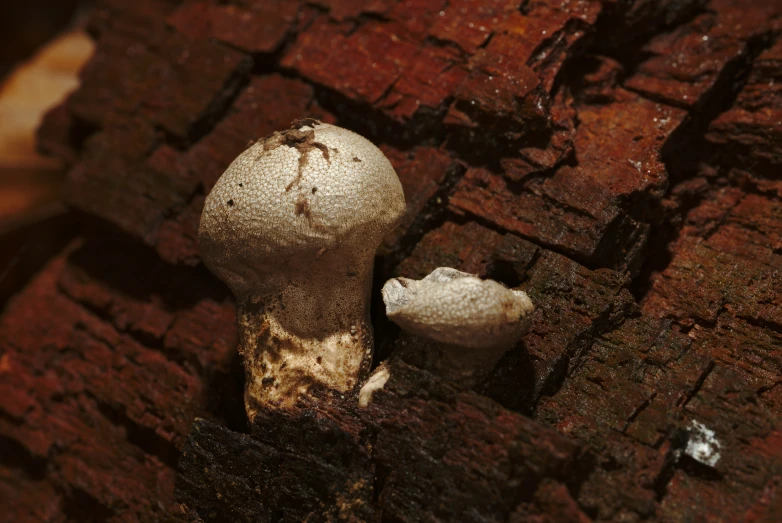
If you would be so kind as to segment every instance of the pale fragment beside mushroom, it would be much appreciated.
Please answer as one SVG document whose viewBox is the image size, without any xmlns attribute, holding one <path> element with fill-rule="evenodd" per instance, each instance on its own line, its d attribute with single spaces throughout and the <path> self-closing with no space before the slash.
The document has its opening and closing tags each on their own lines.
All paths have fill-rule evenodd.
<svg viewBox="0 0 782 523">
<path fill-rule="evenodd" d="M 390 377 L 390 368 L 386 361 L 384 363 L 377 367 L 361 388 L 359 392 L 358 401 L 359 407 L 367 407 L 371 403 L 373 394 L 379 390 L 381 391 Z"/>
<path fill-rule="evenodd" d="M 316 388 L 352 395 L 368 372 L 372 357 L 372 330 L 367 313 L 375 252 L 384 236 L 394 228 L 404 214 L 405 202 L 400 181 L 386 156 L 368 140 L 346 129 L 312 120 L 295 122 L 292 129 L 263 138 L 239 155 L 223 174 L 206 199 L 199 229 L 199 243 L 204 264 L 230 287 L 237 300 L 237 318 L 247 374 L 245 398 L 248 414 L 252 420 L 260 407 L 291 407 L 299 396 Z"/>
<path fill-rule="evenodd" d="M 503 354 L 518 342 L 529 326 L 534 305 L 525 292 L 510 289 L 495 281 L 481 279 L 473 275 L 442 266 L 420 281 L 401 277 L 389 280 L 382 289 L 388 317 L 408 333 L 434 341 L 421 360 L 424 367 L 443 377 L 471 385 L 475 385 L 485 378 Z"/>
</svg>

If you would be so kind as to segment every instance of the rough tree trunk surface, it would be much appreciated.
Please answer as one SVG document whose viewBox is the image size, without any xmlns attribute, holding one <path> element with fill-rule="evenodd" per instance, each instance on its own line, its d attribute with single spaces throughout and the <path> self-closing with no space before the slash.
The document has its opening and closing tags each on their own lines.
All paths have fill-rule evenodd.
<svg viewBox="0 0 782 523">
<path fill-rule="evenodd" d="M 0 320 L 0 502 L 4 521 L 149 521 L 191 519 L 234 521 L 676 521 L 782 521 L 782 283 L 782 38 L 782 6 L 779 1 L 701 0 L 255 0 L 207 1 L 100 1 L 90 24 L 99 46 L 78 90 L 47 117 L 39 133 L 41 149 L 72 163 L 66 187 L 66 202 L 84 218 L 80 237 L 42 270 L 8 306 Z M 294 420 L 271 413 L 250 429 L 243 414 L 241 366 L 237 356 L 233 301 L 225 287 L 200 266 L 195 233 L 205 193 L 247 143 L 307 115 L 356 130 L 379 144 L 397 169 L 405 189 L 410 215 L 379 253 L 376 284 L 395 274 L 418 278 L 437 266 L 450 266 L 521 287 L 537 304 L 533 327 L 477 393 L 398 361 L 385 388 L 366 411 L 349 404 L 313 407 Z M 406 341 L 373 304 L 378 361 Z M 720 457 L 711 465 L 694 452 L 700 425 L 714 432 Z"/>
</svg>

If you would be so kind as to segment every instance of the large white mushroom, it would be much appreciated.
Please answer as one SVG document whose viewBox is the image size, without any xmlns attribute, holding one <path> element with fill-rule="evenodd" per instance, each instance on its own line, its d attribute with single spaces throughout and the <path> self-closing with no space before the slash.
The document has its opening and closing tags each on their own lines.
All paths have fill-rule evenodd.
<svg viewBox="0 0 782 523">
<path fill-rule="evenodd" d="M 289 131 L 278 132 L 252 145 L 234 160 L 207 196 L 199 229 L 199 243 L 204 264 L 230 287 L 237 300 L 237 319 L 247 375 L 245 401 L 250 420 L 261 407 L 292 407 L 299 396 L 317 389 L 352 395 L 368 372 L 372 357 L 372 332 L 368 311 L 375 251 L 385 235 L 393 229 L 404 213 L 405 203 L 401 185 L 393 168 L 381 151 L 368 140 L 346 129 L 309 119 L 296 122 Z"/>
</svg>

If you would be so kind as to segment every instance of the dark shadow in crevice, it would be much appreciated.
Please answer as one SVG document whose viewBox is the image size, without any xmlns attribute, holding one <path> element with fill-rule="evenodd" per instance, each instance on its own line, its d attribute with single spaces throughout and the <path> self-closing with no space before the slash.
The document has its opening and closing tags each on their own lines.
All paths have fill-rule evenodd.
<svg viewBox="0 0 782 523">
<path fill-rule="evenodd" d="M 640 4 L 621 2 L 603 5 L 603 10 L 594 27 L 594 44 L 590 49 L 591 53 L 610 57 L 622 64 L 629 78 L 648 55 L 643 48 L 652 38 L 671 31 L 689 22 L 701 14 L 706 13 L 707 0 L 697 0 L 688 2 L 679 1 L 671 2 L 650 2 L 642 3 L 635 13 L 630 13 L 628 7 L 635 7 Z M 649 10 L 656 11 L 650 14 Z"/>
<path fill-rule="evenodd" d="M 81 489 L 72 487 L 65 496 L 62 508 L 62 512 L 67 521 L 75 521 L 87 523 L 98 523 L 109 521 L 115 514 L 114 510 L 106 506 L 93 496 L 87 492 Z"/>
<path fill-rule="evenodd" d="M 705 11 L 706 0 L 699 0 L 692 2 L 673 2 L 665 4 L 650 2 L 644 5 L 647 10 L 662 7 L 659 13 L 650 19 L 642 13 L 636 13 L 635 22 L 628 20 L 628 8 L 631 4 L 622 2 L 603 5 L 601 13 L 593 27 L 583 27 L 587 33 L 578 49 L 566 59 L 553 84 L 552 93 L 556 94 L 563 88 L 570 88 L 577 99 L 581 81 L 598 63 L 588 57 L 598 55 L 613 59 L 622 66 L 623 74 L 617 80 L 620 86 L 624 77 L 632 76 L 640 64 L 654 55 L 642 49 L 653 38 L 665 32 L 669 32 L 689 22 Z M 604 102 L 610 103 L 611 99 Z"/>
<path fill-rule="evenodd" d="M 58 252 L 62 251 L 70 241 L 74 239 L 79 230 L 73 216 L 69 213 L 62 211 L 51 217 L 38 222 L 16 227 L 9 231 L 3 232 L 0 236 L 0 313 L 4 309 L 9 299 L 23 288 Z"/>
<path fill-rule="evenodd" d="M 435 110 L 421 107 L 407 123 L 398 122 L 387 116 L 380 110 L 373 108 L 369 103 L 353 100 L 342 94 L 324 86 L 314 84 L 315 98 L 320 106 L 337 117 L 337 125 L 350 129 L 377 144 L 387 144 L 401 150 L 408 150 L 418 146 L 438 146 L 444 141 L 446 136 L 441 123 L 446 107 Z"/>
<path fill-rule="evenodd" d="M 205 378 L 205 394 L 208 399 L 207 404 L 203 407 L 224 426 L 232 431 L 246 434 L 249 433 L 249 423 L 244 402 L 245 373 L 243 357 L 236 351 L 228 368 L 210 371 Z"/>
<path fill-rule="evenodd" d="M 654 480 L 652 485 L 652 489 L 655 493 L 658 502 L 662 500 L 667 492 L 667 487 L 676 472 L 676 466 L 687 444 L 689 436 L 687 431 L 682 429 L 675 429 L 669 438 L 671 445 L 664 458 L 663 463 L 657 476 Z"/>
<path fill-rule="evenodd" d="M 449 126 L 445 147 L 453 152 L 462 160 L 471 166 L 486 168 L 495 173 L 503 172 L 501 159 L 519 157 L 519 151 L 523 148 L 537 148 L 544 149 L 549 145 L 554 131 L 547 122 L 547 116 L 551 114 L 549 108 L 546 108 L 546 117 L 531 119 L 521 124 L 516 117 L 488 115 L 475 111 L 469 116 L 476 125 L 475 129 L 464 126 Z M 466 113 L 471 112 L 465 104 L 458 108 Z M 481 132 L 490 128 L 492 132 Z"/>
<path fill-rule="evenodd" d="M 399 327 L 390 320 L 387 316 L 381 290 L 383 286 L 392 276 L 389 263 L 383 258 L 376 258 L 372 288 L 370 308 L 371 323 L 373 327 L 374 341 L 374 349 L 372 369 L 388 358 L 392 353 L 400 331 Z"/>
<path fill-rule="evenodd" d="M 517 264 L 512 261 L 504 260 L 498 260 L 493 257 L 487 268 L 486 278 L 500 282 L 510 288 L 516 288 L 522 285 L 526 279 L 526 268 L 522 268 L 522 274 L 525 276 L 520 276 Z M 534 264 L 533 260 L 528 266 Z M 539 255 L 537 253 L 535 260 Z"/>
<path fill-rule="evenodd" d="M 45 479 L 48 463 L 46 458 L 35 456 L 22 444 L 14 439 L 0 435 L 0 462 L 3 466 L 13 470 L 15 474 L 23 475 L 33 480 L 39 481 Z M 0 413 L 0 417 L 5 418 L 6 416 Z"/>
<path fill-rule="evenodd" d="M 160 436 L 151 428 L 142 426 L 128 417 L 124 410 L 124 406 L 118 407 L 99 400 L 93 396 L 92 397 L 101 413 L 113 425 L 124 428 L 127 441 L 140 449 L 146 454 L 157 458 L 168 467 L 175 469 L 179 454 L 179 451 L 174 444 Z"/>
<path fill-rule="evenodd" d="M 528 416 L 533 413 L 536 397 L 535 391 L 538 378 L 535 374 L 533 361 L 522 341 L 513 348 L 505 353 L 486 380 L 476 388 L 477 392 L 490 398 L 509 410 L 515 411 Z"/>
<path fill-rule="evenodd" d="M 218 303 L 224 301 L 230 294 L 227 288 L 220 282 L 201 264 L 195 267 L 171 265 L 161 260 L 156 251 L 115 226 L 104 221 L 82 215 L 82 222 L 85 239 L 84 245 L 71 254 L 68 260 L 70 264 L 84 271 L 92 279 L 98 280 L 121 294 L 140 301 L 149 301 L 154 297 L 160 298 L 168 310 L 178 310 L 190 308 L 204 299 L 210 299 Z"/>
</svg>

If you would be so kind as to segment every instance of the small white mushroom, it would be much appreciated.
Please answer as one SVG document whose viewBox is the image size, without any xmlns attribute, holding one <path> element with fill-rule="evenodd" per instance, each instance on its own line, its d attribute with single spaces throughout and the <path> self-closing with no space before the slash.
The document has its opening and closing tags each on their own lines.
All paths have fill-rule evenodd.
<svg viewBox="0 0 782 523">
<path fill-rule="evenodd" d="M 523 291 L 511 290 L 497 282 L 480 278 L 451 268 L 444 267 L 437 269 L 420 281 L 400 277 L 389 280 L 382 289 L 388 317 L 409 333 L 435 342 L 421 361 L 424 367 L 441 376 L 473 386 L 485 378 L 503 354 L 517 342 L 528 329 L 534 307 L 529 297 Z"/>
<path fill-rule="evenodd" d="M 204 264 L 230 287 L 237 300 L 237 319 L 247 375 L 245 397 L 249 418 L 253 419 L 259 407 L 292 407 L 300 395 L 319 387 L 342 394 L 354 393 L 369 369 L 372 356 L 372 330 L 367 313 L 375 251 L 385 235 L 393 229 L 403 215 L 405 204 L 401 184 L 389 161 L 377 147 L 364 138 L 348 130 L 313 120 L 303 120 L 252 145 L 234 160 L 206 198 L 199 230 L 199 243 Z"/>
</svg>

